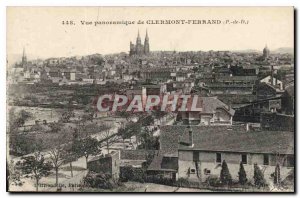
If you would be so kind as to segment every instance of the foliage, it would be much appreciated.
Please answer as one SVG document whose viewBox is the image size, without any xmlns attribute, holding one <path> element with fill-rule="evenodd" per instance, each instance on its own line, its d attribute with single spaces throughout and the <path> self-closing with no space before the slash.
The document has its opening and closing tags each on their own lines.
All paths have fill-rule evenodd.
<svg viewBox="0 0 300 198">
<path fill-rule="evenodd" d="M 57 133 L 62 130 L 62 129 L 64 126 L 64 124 L 60 122 L 52 122 L 54 123 L 49 123 L 50 131 L 52 133 Z"/>
<path fill-rule="evenodd" d="M 148 116 L 145 118 L 144 117 L 142 121 L 141 119 L 141 122 L 142 126 L 148 126 L 153 125 L 154 121 L 154 120 L 153 116 L 150 115 Z"/>
<path fill-rule="evenodd" d="M 26 134 L 11 134 L 9 141 L 10 147 L 10 152 L 15 155 L 19 155 L 18 156 L 27 154 L 31 153 L 35 151 L 37 147 L 41 147 L 41 141 L 40 141 L 36 138 Z"/>
<path fill-rule="evenodd" d="M 182 187 L 189 187 L 190 185 L 190 183 L 188 179 L 184 178 L 182 178 L 182 177 L 178 179 L 176 183 L 177 186 Z"/>
<path fill-rule="evenodd" d="M 265 186 L 266 184 L 266 180 L 265 182 L 264 176 L 262 172 L 256 163 L 254 165 L 254 185 L 260 188 L 261 187 Z"/>
<path fill-rule="evenodd" d="M 280 185 L 281 181 L 280 174 L 280 166 L 278 163 L 275 168 L 274 177 L 274 184 L 276 185 Z"/>
<path fill-rule="evenodd" d="M 21 181 L 21 173 L 20 171 L 14 163 L 14 162 L 12 159 L 8 165 L 8 179 L 7 177 L 9 184 L 9 185 L 20 186 L 22 186 L 24 182 Z"/>
<path fill-rule="evenodd" d="M 216 176 L 210 176 L 206 179 L 206 183 L 210 186 L 217 187 L 221 186 L 221 182 L 219 178 Z"/>
<path fill-rule="evenodd" d="M 74 114 L 73 110 L 69 109 L 68 110 L 63 112 L 60 119 L 63 123 L 65 123 L 69 122 L 71 118 L 75 116 L 75 112 Z"/>
<path fill-rule="evenodd" d="M 241 185 L 245 185 L 247 182 L 247 176 L 242 162 L 240 162 L 240 168 L 238 173 L 239 177 L 239 182 Z"/>
<path fill-rule="evenodd" d="M 143 183 L 145 182 L 146 174 L 145 170 L 142 168 L 134 168 L 131 166 L 127 166 L 123 167 L 120 167 L 120 180 L 123 181 L 134 181 Z"/>
<path fill-rule="evenodd" d="M 220 180 L 222 184 L 226 184 L 227 185 L 232 183 L 232 178 L 228 168 L 227 164 L 225 160 L 223 160 L 222 167 L 220 175 Z"/>
<path fill-rule="evenodd" d="M 149 165 L 150 165 L 154 158 L 154 154 L 152 154 L 148 153 L 146 157 L 146 162 L 143 163 L 143 168 L 147 169 Z"/>
<path fill-rule="evenodd" d="M 124 139 L 126 139 L 132 137 L 133 135 L 137 135 L 141 131 L 141 127 L 138 123 L 130 122 L 128 123 L 127 123 L 125 127 L 119 129 L 118 134 Z"/>
<path fill-rule="evenodd" d="M 80 157 L 78 153 L 76 151 L 73 145 L 73 143 L 69 144 L 66 144 L 64 147 L 64 151 L 63 155 L 64 161 L 65 163 L 69 163 L 70 165 L 70 169 L 71 175 L 73 178 L 73 169 L 72 162 L 76 160 Z"/>
<path fill-rule="evenodd" d="M 28 176 L 35 179 L 36 181 L 36 190 L 38 191 L 39 182 L 42 177 L 45 177 L 49 175 L 52 168 L 51 163 L 46 161 L 43 155 L 39 152 L 35 152 L 34 154 L 29 156 L 23 157 L 21 159 L 21 163 L 20 160 L 17 164 L 19 168 L 20 166 L 21 171 Z"/>
<path fill-rule="evenodd" d="M 66 135 L 62 134 L 58 135 L 60 136 L 56 136 L 56 138 L 51 140 L 53 140 L 53 142 L 49 142 L 52 144 L 52 145 L 49 150 L 48 155 L 49 153 L 49 159 L 52 164 L 55 171 L 56 177 L 56 185 L 58 188 L 58 171 L 61 166 L 65 163 L 65 151 L 64 144 L 66 140 Z"/>
<path fill-rule="evenodd" d="M 93 188 L 109 189 L 113 189 L 113 188 L 117 187 L 117 185 L 112 179 L 110 175 L 102 173 L 97 173 L 89 172 L 85 178 L 84 177 L 84 182 L 85 186 L 87 186 Z"/>
<path fill-rule="evenodd" d="M 9 111 L 8 115 L 9 119 L 8 118 L 9 124 L 9 133 L 12 134 L 18 133 L 18 128 L 24 125 L 26 121 L 33 117 L 32 113 L 25 111 L 27 110 L 22 110 L 18 112 L 13 108 L 12 107 Z"/>
<path fill-rule="evenodd" d="M 74 153 L 75 151 L 78 156 L 85 156 L 86 160 L 86 164 L 87 163 L 89 155 L 96 155 L 100 153 L 101 152 L 99 143 L 97 139 L 89 136 L 89 137 L 82 139 L 74 140 L 73 147 Z"/>
<path fill-rule="evenodd" d="M 138 148 L 143 149 L 158 150 L 159 148 L 159 138 L 154 136 L 153 135 L 151 131 L 150 132 L 149 128 L 145 127 L 144 129 L 139 136 L 140 137 L 141 145 L 138 146 L 140 147 Z"/>
</svg>

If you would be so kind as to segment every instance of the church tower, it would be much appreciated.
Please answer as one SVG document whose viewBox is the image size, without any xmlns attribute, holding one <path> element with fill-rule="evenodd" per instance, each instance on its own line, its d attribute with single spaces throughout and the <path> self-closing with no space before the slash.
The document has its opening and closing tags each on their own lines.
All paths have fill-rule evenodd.
<svg viewBox="0 0 300 198">
<path fill-rule="evenodd" d="M 268 58 L 270 54 L 270 50 L 268 49 L 267 44 L 263 50 L 263 58 L 266 59 Z"/>
<path fill-rule="evenodd" d="M 136 53 L 137 55 L 141 55 L 143 53 L 143 49 L 140 36 L 139 30 L 138 29 L 138 33 L 136 41 Z"/>
<path fill-rule="evenodd" d="M 136 56 L 146 55 L 150 53 L 150 47 L 149 38 L 147 30 L 146 29 L 146 34 L 144 42 L 144 44 L 142 43 L 139 30 L 138 31 L 138 32 L 136 40 L 136 44 L 130 41 L 129 46 L 129 55 L 132 56 L 138 55 Z"/>
<path fill-rule="evenodd" d="M 146 29 L 146 33 L 144 45 L 144 52 L 145 54 L 149 54 L 150 50 L 149 41 L 148 33 Z"/>
<path fill-rule="evenodd" d="M 22 62 L 22 66 L 24 66 L 27 62 L 27 58 L 25 52 L 25 48 L 23 48 Z"/>
</svg>

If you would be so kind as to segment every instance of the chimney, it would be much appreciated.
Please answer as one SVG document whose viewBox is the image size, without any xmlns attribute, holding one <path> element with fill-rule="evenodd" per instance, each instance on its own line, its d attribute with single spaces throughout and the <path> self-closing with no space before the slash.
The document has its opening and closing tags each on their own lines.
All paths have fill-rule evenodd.
<svg viewBox="0 0 300 198">
<path fill-rule="evenodd" d="M 189 132 L 188 130 L 189 140 L 189 146 L 192 147 L 193 147 L 194 143 L 193 145 L 193 132 L 191 127 L 189 126 L 188 125 Z"/>
</svg>

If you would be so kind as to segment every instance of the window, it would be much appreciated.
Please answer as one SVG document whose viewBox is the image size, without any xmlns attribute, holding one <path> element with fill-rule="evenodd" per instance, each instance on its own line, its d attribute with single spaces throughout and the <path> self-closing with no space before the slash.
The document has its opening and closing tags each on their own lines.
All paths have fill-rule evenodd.
<svg viewBox="0 0 300 198">
<path fill-rule="evenodd" d="M 247 155 L 246 154 L 242 154 L 241 158 L 242 156 L 242 162 L 243 164 L 247 164 Z"/>
<path fill-rule="evenodd" d="M 216 161 L 217 163 L 221 163 L 222 161 L 221 157 L 221 153 L 216 153 Z"/>
<path fill-rule="evenodd" d="M 294 156 L 287 156 L 287 167 L 294 167 Z"/>
<path fill-rule="evenodd" d="M 196 174 L 194 173 L 196 172 L 195 169 L 190 169 L 190 173 L 192 174 Z"/>
<path fill-rule="evenodd" d="M 205 176 L 206 175 L 210 175 L 211 173 L 211 171 L 210 170 L 205 168 L 204 171 Z"/>
<path fill-rule="evenodd" d="M 264 163 L 263 164 L 265 165 L 269 165 L 269 155 L 268 154 L 264 154 Z"/>
</svg>

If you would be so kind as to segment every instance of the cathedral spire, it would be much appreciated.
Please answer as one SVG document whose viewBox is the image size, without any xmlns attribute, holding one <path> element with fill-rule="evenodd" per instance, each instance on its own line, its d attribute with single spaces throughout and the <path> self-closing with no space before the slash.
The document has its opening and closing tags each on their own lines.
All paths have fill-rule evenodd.
<svg viewBox="0 0 300 198">
<path fill-rule="evenodd" d="M 150 39 L 148 37 L 148 32 L 146 28 L 146 34 L 145 39 L 148 39 L 146 40 Z"/>
<path fill-rule="evenodd" d="M 138 29 L 138 32 L 137 39 L 140 39 L 140 34 Z"/>
</svg>

